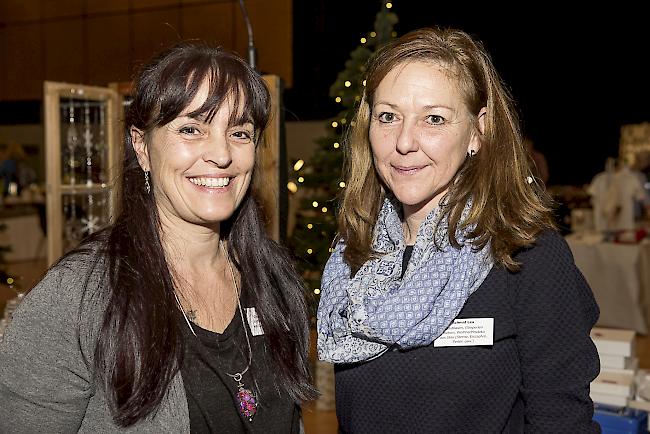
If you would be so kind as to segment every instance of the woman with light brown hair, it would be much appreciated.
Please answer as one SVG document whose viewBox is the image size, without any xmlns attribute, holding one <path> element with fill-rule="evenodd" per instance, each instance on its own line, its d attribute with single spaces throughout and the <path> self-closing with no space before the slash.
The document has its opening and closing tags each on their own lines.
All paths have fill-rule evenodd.
<svg viewBox="0 0 650 434">
<path fill-rule="evenodd" d="M 365 90 L 346 144 L 346 184 L 339 216 L 339 238 L 324 272 L 318 318 L 318 348 L 320 358 L 335 363 L 337 415 L 342 432 L 596 432 L 588 386 L 598 373 L 598 357 L 589 333 L 599 314 L 597 306 L 562 237 L 556 232 L 550 202 L 541 185 L 532 175 L 513 102 L 482 45 L 460 30 L 425 29 L 412 32 L 382 48 L 369 62 L 365 79 Z"/>
</svg>

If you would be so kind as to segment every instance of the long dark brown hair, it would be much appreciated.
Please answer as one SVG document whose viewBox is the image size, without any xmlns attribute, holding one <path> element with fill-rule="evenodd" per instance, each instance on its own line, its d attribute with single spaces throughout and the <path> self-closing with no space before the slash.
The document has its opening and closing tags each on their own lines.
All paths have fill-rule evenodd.
<svg viewBox="0 0 650 434">
<path fill-rule="evenodd" d="M 106 308 L 95 351 L 94 362 L 97 381 L 103 388 L 115 422 L 120 426 L 127 427 L 150 415 L 157 409 L 182 363 L 183 347 L 178 319 L 179 309 L 174 294 L 174 281 L 164 254 L 160 236 L 160 223 L 154 196 L 146 192 L 143 173 L 138 163 L 129 132 L 132 126 L 144 132 L 145 142 L 149 133 L 175 119 L 192 101 L 204 80 L 208 80 L 210 91 L 205 103 L 190 116 L 205 114 L 209 120 L 229 96 L 236 102 L 230 121 L 233 125 L 247 121 L 254 125 L 256 143 L 260 138 L 269 118 L 270 97 L 262 78 L 240 58 L 222 50 L 205 45 L 184 43 L 163 53 L 143 67 L 135 83 L 133 100 L 125 117 L 126 131 L 118 214 L 113 225 L 90 239 L 86 244 L 100 243 L 107 259 L 108 269 Z M 314 399 L 315 394 L 308 367 L 308 314 L 302 283 L 286 251 L 267 236 L 253 193 L 249 190 L 238 209 L 230 219 L 221 225 L 222 236 L 226 237 L 229 253 L 239 271 L 249 301 L 256 307 L 273 359 L 276 384 L 296 400 Z"/>
<path fill-rule="evenodd" d="M 519 122 L 512 98 L 500 78 L 482 44 L 461 30 L 429 28 L 414 31 L 382 47 L 367 65 L 364 92 L 353 124 L 346 139 L 345 156 L 346 186 L 339 215 L 339 234 L 346 242 L 345 259 L 354 271 L 374 255 L 372 248 L 373 231 L 384 196 L 384 188 L 375 169 L 368 135 L 374 94 L 381 81 L 394 68 L 410 62 L 423 62 L 441 65 L 451 72 L 452 81 L 457 84 L 466 106 L 473 117 L 474 128 L 478 128 L 478 114 L 483 107 L 487 108 L 484 134 L 479 134 L 481 145 L 480 151 L 461 166 L 441 204 L 444 213 L 449 219 L 448 235 L 452 245 L 459 246 L 454 235 L 459 224 L 465 226 L 477 225 L 469 235 L 475 247 L 481 248 L 490 242 L 492 254 L 496 262 L 512 270 L 518 266 L 512 255 L 519 249 L 532 244 L 540 231 L 554 226 L 550 200 L 540 182 L 529 182 L 532 174 L 529 158 L 522 144 Z M 461 212 L 471 197 L 472 207 L 467 219 L 461 222 Z"/>
</svg>

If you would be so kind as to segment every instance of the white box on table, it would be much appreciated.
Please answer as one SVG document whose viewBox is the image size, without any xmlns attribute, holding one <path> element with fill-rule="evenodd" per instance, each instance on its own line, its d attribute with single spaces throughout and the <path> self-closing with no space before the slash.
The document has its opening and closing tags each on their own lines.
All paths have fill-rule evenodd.
<svg viewBox="0 0 650 434">
<path fill-rule="evenodd" d="M 622 396 L 626 398 L 631 398 L 634 396 L 635 386 L 634 375 L 625 373 L 615 373 L 603 371 L 598 376 L 590 385 L 590 390 L 596 393 L 602 394 Z"/>
<path fill-rule="evenodd" d="M 623 374 L 633 376 L 637 375 L 638 369 L 638 358 L 634 357 L 629 358 L 624 358 L 629 360 L 629 364 L 627 362 L 623 365 L 627 367 L 621 368 L 615 368 L 604 365 L 601 357 L 601 366 L 600 373 Z"/>
<path fill-rule="evenodd" d="M 638 367 L 638 357 L 628 357 L 615 355 L 603 354 L 599 354 L 601 369 L 615 369 L 631 371 L 635 371 Z"/>
<path fill-rule="evenodd" d="M 627 357 L 631 357 L 635 355 L 635 331 L 626 329 L 614 329 L 610 328 L 594 327 L 591 331 L 591 337 L 598 351 L 599 355 L 615 355 Z"/>
</svg>

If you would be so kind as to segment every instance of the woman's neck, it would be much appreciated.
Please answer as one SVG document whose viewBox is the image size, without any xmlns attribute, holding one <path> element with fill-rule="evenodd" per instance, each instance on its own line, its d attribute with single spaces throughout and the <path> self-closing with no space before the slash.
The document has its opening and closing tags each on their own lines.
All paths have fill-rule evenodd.
<svg viewBox="0 0 650 434">
<path fill-rule="evenodd" d="M 434 209 L 438 207 L 438 204 L 447 191 L 446 189 L 436 194 L 433 198 L 432 198 L 427 201 L 421 202 L 415 205 L 410 205 L 402 204 L 402 212 L 405 220 L 402 223 L 402 229 L 404 232 L 404 242 L 408 245 L 415 244 L 415 240 L 417 237 L 420 226 L 424 220 Z"/>
<path fill-rule="evenodd" d="M 412 215 L 407 218 L 405 218 L 402 224 L 404 239 L 406 245 L 411 245 L 415 244 L 416 239 L 418 230 L 421 223 L 422 219 L 414 215 Z"/>
<path fill-rule="evenodd" d="M 222 242 L 218 225 L 213 228 L 192 224 L 178 218 L 171 218 L 161 215 L 161 239 L 174 281 L 175 290 L 181 307 L 188 319 L 208 330 L 220 333 L 224 331 L 232 319 L 237 307 L 239 293 L 235 275 L 227 257 L 226 249 Z"/>
<path fill-rule="evenodd" d="M 208 270 L 220 268 L 224 261 L 223 252 L 220 248 L 221 239 L 220 232 L 220 227 L 218 223 L 213 227 L 209 227 L 190 223 L 174 216 L 168 216 L 164 213 L 160 213 L 161 231 L 161 240 L 166 258 L 169 262 L 171 267 L 185 278 L 189 277 L 194 274 L 194 270 L 200 270 L 204 273 Z"/>
<path fill-rule="evenodd" d="M 424 204 L 410 205 L 402 204 L 403 210 L 403 222 L 402 226 L 403 230 L 405 245 L 411 245 L 415 244 L 416 238 L 421 224 L 430 212 L 438 206 L 438 199 L 437 197 Z"/>
</svg>

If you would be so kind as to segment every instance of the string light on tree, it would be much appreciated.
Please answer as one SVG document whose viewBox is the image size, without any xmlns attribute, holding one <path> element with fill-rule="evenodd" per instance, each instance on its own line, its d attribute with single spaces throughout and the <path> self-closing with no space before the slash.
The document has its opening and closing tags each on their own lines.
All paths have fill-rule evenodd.
<svg viewBox="0 0 650 434">
<path fill-rule="evenodd" d="M 289 181 L 287 184 L 287 189 L 292 193 L 296 193 L 298 189 L 297 185 L 292 181 Z"/>
<path fill-rule="evenodd" d="M 303 183 L 304 181 L 304 177 L 301 176 L 297 178 L 297 180 L 299 183 Z"/>
</svg>

